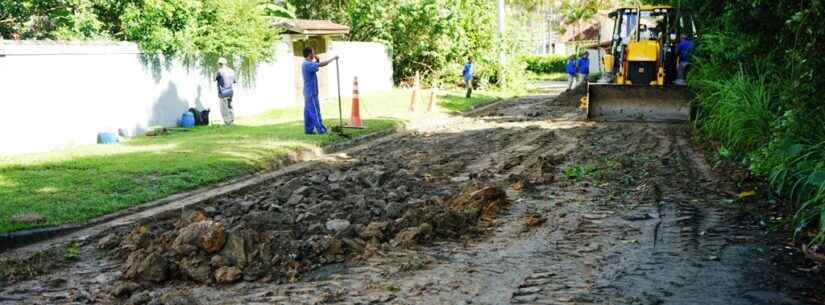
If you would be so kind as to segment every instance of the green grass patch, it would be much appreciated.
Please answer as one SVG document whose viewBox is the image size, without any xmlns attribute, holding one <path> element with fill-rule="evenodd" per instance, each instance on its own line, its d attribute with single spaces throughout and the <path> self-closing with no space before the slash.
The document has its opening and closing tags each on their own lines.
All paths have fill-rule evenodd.
<svg viewBox="0 0 825 305">
<path fill-rule="evenodd" d="M 582 182 L 593 176 L 597 174 L 597 171 L 595 166 L 588 164 L 583 165 L 577 165 L 565 167 L 562 171 L 565 177 L 571 180 L 578 182 Z"/>
<path fill-rule="evenodd" d="M 567 81 L 567 73 L 563 72 L 540 73 L 536 73 L 528 72 L 528 79 L 532 81 Z"/>
<path fill-rule="evenodd" d="M 439 107 L 443 110 L 449 113 L 454 114 L 469 111 L 495 102 L 506 96 L 501 94 L 476 94 L 475 91 L 470 99 L 469 99 L 462 95 L 450 95 L 439 97 Z"/>
<path fill-rule="evenodd" d="M 241 119 L 232 127 L 214 125 L 192 129 L 174 129 L 169 133 L 154 137 L 140 137 L 115 145 L 95 145 L 62 151 L 1 158 L 0 166 L 0 233 L 83 221 L 174 194 L 246 174 L 269 169 L 278 165 L 278 161 L 289 152 L 300 147 L 313 148 L 346 140 L 334 135 L 310 136 L 303 133 L 303 110 L 300 106 L 269 111 L 256 117 Z M 482 95 L 458 106 L 452 101 L 459 92 L 450 91 L 440 98 L 440 105 L 428 114 L 425 106 L 419 102 L 417 112 L 408 111 L 410 96 L 407 90 L 394 90 L 387 92 L 366 94 L 361 97 L 361 109 L 366 129 L 346 129 L 347 134 L 358 136 L 389 129 L 403 122 L 452 113 L 494 100 L 492 94 Z M 328 128 L 337 125 L 338 101 L 323 102 L 322 111 Z M 33 223 L 12 223 L 13 216 L 35 212 L 43 217 L 44 221 Z M 350 102 L 348 97 L 343 105 L 345 122 L 349 118 Z M 213 116 L 220 117 L 216 111 Z"/>
</svg>

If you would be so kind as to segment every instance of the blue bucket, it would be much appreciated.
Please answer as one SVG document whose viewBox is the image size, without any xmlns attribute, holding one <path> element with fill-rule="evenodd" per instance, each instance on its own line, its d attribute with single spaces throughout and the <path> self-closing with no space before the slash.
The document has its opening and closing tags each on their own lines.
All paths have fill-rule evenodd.
<svg viewBox="0 0 825 305">
<path fill-rule="evenodd" d="M 99 132 L 97 136 L 97 143 L 100 144 L 117 144 L 118 140 L 117 136 L 113 133 L 107 132 Z"/>
<path fill-rule="evenodd" d="M 184 128 L 193 128 L 195 125 L 195 120 L 194 116 L 191 112 L 187 111 L 188 112 L 185 112 L 181 115 L 180 126 Z"/>
</svg>

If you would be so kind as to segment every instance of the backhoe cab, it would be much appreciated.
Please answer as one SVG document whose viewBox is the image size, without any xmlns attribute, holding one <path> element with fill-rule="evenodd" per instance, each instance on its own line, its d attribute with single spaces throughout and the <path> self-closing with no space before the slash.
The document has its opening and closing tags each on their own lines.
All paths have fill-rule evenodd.
<svg viewBox="0 0 825 305">
<path fill-rule="evenodd" d="M 668 6 L 641 6 L 635 7 L 620 8 L 610 13 L 614 25 L 613 34 L 607 53 L 602 59 L 603 76 L 598 83 L 588 84 L 587 111 L 588 119 L 600 121 L 634 121 L 679 122 L 690 120 L 690 100 L 686 86 L 676 86 L 678 55 L 675 48 L 682 33 L 691 36 L 695 35 L 695 27 L 692 19 L 688 13 Z"/>
</svg>

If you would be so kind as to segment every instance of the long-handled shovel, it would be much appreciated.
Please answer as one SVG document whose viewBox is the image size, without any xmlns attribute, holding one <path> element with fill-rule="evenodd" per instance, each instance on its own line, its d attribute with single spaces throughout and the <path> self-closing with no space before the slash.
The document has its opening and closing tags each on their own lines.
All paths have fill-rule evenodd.
<svg viewBox="0 0 825 305">
<path fill-rule="evenodd" d="M 339 61 L 340 60 L 336 59 L 336 71 L 337 87 L 338 95 L 339 117 L 339 125 L 332 128 L 332 131 L 342 137 L 349 138 L 349 135 L 345 134 L 344 129 L 344 125 L 342 113 L 342 102 L 341 93 L 340 72 Z"/>
</svg>

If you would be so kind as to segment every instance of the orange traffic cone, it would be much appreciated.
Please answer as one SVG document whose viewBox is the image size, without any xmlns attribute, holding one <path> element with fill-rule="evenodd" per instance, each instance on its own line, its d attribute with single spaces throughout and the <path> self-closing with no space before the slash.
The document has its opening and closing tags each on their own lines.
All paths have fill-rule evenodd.
<svg viewBox="0 0 825 305">
<path fill-rule="evenodd" d="M 349 128 L 363 128 L 360 116 L 360 102 L 357 77 L 355 77 L 353 84 L 353 91 L 351 117 Z"/>
</svg>

